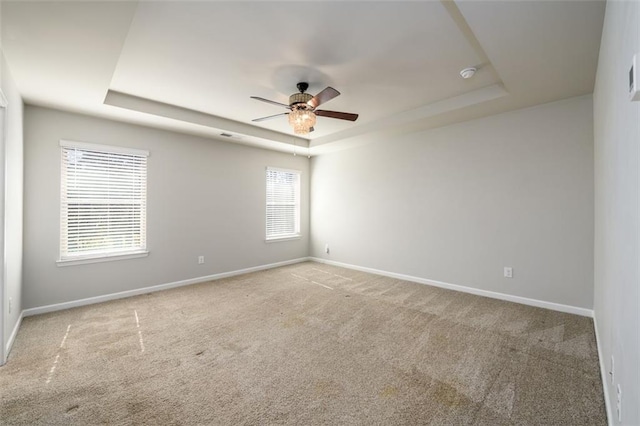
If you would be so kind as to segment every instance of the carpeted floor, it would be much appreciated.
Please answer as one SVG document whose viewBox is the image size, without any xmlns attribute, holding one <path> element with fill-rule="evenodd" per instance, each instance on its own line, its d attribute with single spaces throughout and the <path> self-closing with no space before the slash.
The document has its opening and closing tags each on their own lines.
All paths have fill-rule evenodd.
<svg viewBox="0 0 640 426">
<path fill-rule="evenodd" d="M 306 263 L 34 317 L 25 318 L 7 364 L 0 369 L 0 424 L 76 424 L 184 424 L 292 424 L 299 425 L 330 424 L 394 425 L 399 424 L 467 425 L 606 425 L 606 420 L 593 326 L 591 319 L 471 295 L 315 263 Z"/>
</svg>

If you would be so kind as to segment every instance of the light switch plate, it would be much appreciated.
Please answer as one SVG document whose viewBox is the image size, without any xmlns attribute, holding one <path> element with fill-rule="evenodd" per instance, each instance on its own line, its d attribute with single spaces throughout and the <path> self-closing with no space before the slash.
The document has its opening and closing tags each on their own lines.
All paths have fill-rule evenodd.
<svg viewBox="0 0 640 426">
<path fill-rule="evenodd" d="M 638 68 L 639 62 L 638 64 L 640 54 L 634 54 L 632 61 L 631 67 L 629 71 L 629 92 L 631 101 L 640 101 L 640 80 L 639 82 L 640 75 L 640 71 Z"/>
</svg>

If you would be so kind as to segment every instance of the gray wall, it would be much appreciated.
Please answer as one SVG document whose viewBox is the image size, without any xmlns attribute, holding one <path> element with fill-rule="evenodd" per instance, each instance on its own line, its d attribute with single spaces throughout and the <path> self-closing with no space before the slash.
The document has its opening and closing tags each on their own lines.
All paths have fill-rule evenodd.
<svg viewBox="0 0 640 426">
<path fill-rule="evenodd" d="M 305 157 L 264 150 L 221 141 L 217 141 L 27 105 L 25 112 L 25 170 L 24 309 L 172 282 L 308 256 L 309 228 L 309 160 Z M 115 145 L 149 150 L 148 173 L 147 240 L 150 255 L 145 258 L 62 267 L 56 266 L 59 250 L 60 139 Z M 293 241 L 265 243 L 265 169 L 268 165 L 302 171 L 302 239 Z M 205 255 L 205 265 L 197 265 L 198 255 Z"/>
<path fill-rule="evenodd" d="M 584 96 L 400 137 L 396 139 L 313 158 L 311 176 L 312 256 L 360 266 L 550 302 L 591 309 L 593 301 L 593 136 L 591 96 Z M 514 267 L 513 279 L 503 278 L 503 266 Z M 330 255 L 324 253 L 324 243 L 330 244 Z"/>
<path fill-rule="evenodd" d="M 640 54 L 640 2 L 609 1 L 607 5 L 594 96 L 595 177 L 595 316 L 605 372 L 609 372 L 611 355 L 615 356 L 615 381 L 622 386 L 622 425 L 640 425 L 640 277 L 639 273 L 640 219 L 640 174 L 640 102 L 629 102 L 627 77 L 633 54 Z M 616 388 L 606 379 L 610 406 L 617 425 Z"/>
<path fill-rule="evenodd" d="M 5 347 L 18 321 L 22 307 L 21 294 L 22 290 L 23 226 L 23 103 L 2 53 L 0 53 L 2 64 L 1 86 L 8 103 L 6 110 L 5 121 L 4 147 L 0 147 L 4 154 L 4 160 L 0 169 L 0 173 L 4 169 L 3 178 L 0 178 L 1 186 L 0 197 L 4 191 L 4 211 L 0 216 L 4 218 L 4 276 L 5 286 L 4 313 L 4 343 Z M 11 314 L 8 309 L 9 297 L 13 300 Z"/>
</svg>

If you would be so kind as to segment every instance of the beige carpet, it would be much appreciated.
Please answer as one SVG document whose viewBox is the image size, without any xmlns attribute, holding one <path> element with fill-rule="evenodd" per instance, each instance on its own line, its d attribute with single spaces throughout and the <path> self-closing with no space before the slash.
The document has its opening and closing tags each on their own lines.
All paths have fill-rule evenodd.
<svg viewBox="0 0 640 426">
<path fill-rule="evenodd" d="M 0 424 L 137 424 L 252 424 L 351 424 L 374 425 L 415 424 L 456 425 L 605 425 L 606 421 L 592 321 L 587 318 L 519 305 L 315 263 L 306 263 L 25 319 L 7 364 L 0 369 Z"/>
</svg>

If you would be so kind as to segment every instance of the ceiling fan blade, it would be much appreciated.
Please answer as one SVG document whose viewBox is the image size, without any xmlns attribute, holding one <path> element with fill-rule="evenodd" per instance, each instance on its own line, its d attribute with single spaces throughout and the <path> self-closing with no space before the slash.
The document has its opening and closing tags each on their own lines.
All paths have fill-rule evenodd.
<svg viewBox="0 0 640 426">
<path fill-rule="evenodd" d="M 332 118 L 345 120 L 352 121 L 356 121 L 359 115 L 358 114 L 339 112 L 335 111 L 321 110 L 314 110 L 315 114 L 318 116 L 322 116 Z"/>
<path fill-rule="evenodd" d="M 286 113 L 282 113 L 264 117 L 259 118 L 251 120 L 254 122 L 259 122 L 271 119 L 289 114 L 289 112 L 284 112 Z"/>
<path fill-rule="evenodd" d="M 340 92 L 335 89 L 331 87 L 327 87 L 316 95 L 306 103 L 313 108 L 317 108 L 320 105 L 340 95 Z"/>
<path fill-rule="evenodd" d="M 274 101 L 259 97 L 253 96 L 252 96 L 249 98 L 264 102 L 284 107 L 288 109 L 292 109 L 291 108 L 289 105 Z"/>
</svg>

